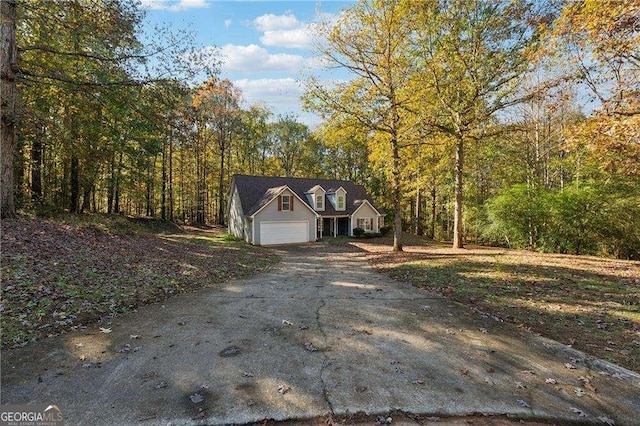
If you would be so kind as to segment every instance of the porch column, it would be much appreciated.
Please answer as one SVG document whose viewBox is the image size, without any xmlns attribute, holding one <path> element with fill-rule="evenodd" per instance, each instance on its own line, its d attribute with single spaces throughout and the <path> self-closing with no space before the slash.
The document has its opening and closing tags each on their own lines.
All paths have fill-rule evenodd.
<svg viewBox="0 0 640 426">
<path fill-rule="evenodd" d="M 334 237 L 337 237 L 338 227 L 338 218 L 334 218 Z"/>
</svg>

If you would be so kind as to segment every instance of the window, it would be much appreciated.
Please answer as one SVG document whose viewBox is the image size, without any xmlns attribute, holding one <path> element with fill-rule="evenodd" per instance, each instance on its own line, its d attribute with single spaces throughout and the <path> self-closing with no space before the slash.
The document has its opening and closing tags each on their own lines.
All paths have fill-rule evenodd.
<svg viewBox="0 0 640 426">
<path fill-rule="evenodd" d="M 372 222 L 370 218 L 358 218 L 357 221 L 357 227 L 365 230 L 366 231 L 370 231 L 372 230 L 371 226 Z"/>
<path fill-rule="evenodd" d="M 324 196 L 323 194 L 319 194 L 315 196 L 316 211 L 317 210 L 324 210 Z"/>
<path fill-rule="evenodd" d="M 290 211 L 291 209 L 291 196 L 289 195 L 282 195 L 281 202 L 281 210 L 284 211 Z"/>
<path fill-rule="evenodd" d="M 345 210 L 345 203 L 344 196 L 340 195 L 338 195 L 337 198 L 337 210 Z"/>
</svg>

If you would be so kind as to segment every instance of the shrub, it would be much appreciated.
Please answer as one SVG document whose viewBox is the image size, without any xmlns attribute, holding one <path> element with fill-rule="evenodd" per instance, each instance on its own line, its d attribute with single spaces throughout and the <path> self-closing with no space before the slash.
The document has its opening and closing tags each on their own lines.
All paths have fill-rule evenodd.
<svg viewBox="0 0 640 426">
<path fill-rule="evenodd" d="M 354 236 L 359 238 L 365 234 L 365 230 L 362 228 L 354 228 L 353 230 L 353 234 Z"/>
<path fill-rule="evenodd" d="M 392 228 L 389 226 L 385 226 L 380 228 L 380 232 L 382 236 L 386 236 L 391 230 Z"/>
</svg>

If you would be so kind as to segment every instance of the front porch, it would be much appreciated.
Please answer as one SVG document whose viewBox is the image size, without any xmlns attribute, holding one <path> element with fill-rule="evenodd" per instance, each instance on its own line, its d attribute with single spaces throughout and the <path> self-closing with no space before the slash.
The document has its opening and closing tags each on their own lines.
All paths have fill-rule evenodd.
<svg viewBox="0 0 640 426">
<path fill-rule="evenodd" d="M 324 217 L 318 218 L 318 233 L 319 239 L 326 237 L 335 237 L 341 235 L 346 236 L 350 235 L 350 218 L 347 216 L 334 216 L 330 217 Z"/>
</svg>

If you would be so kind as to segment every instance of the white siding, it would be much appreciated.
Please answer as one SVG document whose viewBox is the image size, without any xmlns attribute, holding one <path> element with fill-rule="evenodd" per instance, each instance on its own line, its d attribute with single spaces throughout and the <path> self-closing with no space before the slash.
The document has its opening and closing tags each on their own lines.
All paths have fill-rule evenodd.
<svg viewBox="0 0 640 426">
<path fill-rule="evenodd" d="M 237 188 L 234 185 L 230 202 L 228 218 L 228 232 L 236 237 L 250 242 L 250 236 L 247 232 L 248 220 L 244 217 Z"/>
</svg>

